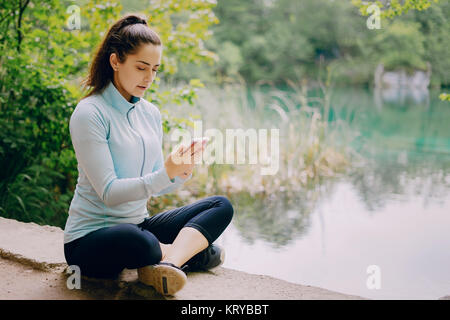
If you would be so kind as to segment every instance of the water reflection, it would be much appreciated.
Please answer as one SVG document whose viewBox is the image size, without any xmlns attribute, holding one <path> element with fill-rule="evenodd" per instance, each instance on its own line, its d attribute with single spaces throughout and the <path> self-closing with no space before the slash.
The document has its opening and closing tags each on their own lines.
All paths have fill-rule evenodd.
<svg viewBox="0 0 450 320">
<path fill-rule="evenodd" d="M 351 145 L 357 161 L 343 175 L 325 179 L 312 187 L 286 192 L 279 190 L 266 198 L 244 193 L 231 195 L 235 210 L 233 222 L 219 239 L 226 248 L 227 256 L 224 267 L 260 274 L 264 274 L 296 283 L 317 286 L 345 293 L 380 299 L 435 299 L 450 294 L 450 232 L 450 128 L 448 121 L 450 114 L 448 103 L 438 100 L 438 92 L 430 92 L 428 98 L 384 99 L 382 108 L 377 108 L 374 92 L 358 89 L 335 89 L 331 94 L 328 118 L 330 125 L 345 123 L 341 127 L 343 136 L 352 139 L 341 139 L 344 146 Z M 232 124 L 225 123 L 231 119 L 221 115 L 228 108 L 210 108 L 212 102 L 206 103 L 201 113 L 207 124 L 219 128 L 230 127 L 253 128 L 279 126 L 280 117 L 271 112 L 265 114 L 255 107 L 270 100 L 256 94 L 256 98 L 245 104 Z M 379 265 L 382 273 L 382 290 L 369 290 L 366 285 L 368 265 Z M 300 106 L 294 93 L 291 100 L 280 106 L 294 108 Z M 227 92 L 225 99 L 234 99 L 232 92 Z M 242 184 L 252 185 L 250 180 L 243 179 Z M 282 140 L 279 152 L 283 152 L 284 145 Z M 311 91 L 311 97 L 317 96 L 318 92 Z M 234 100 L 226 106 L 238 104 Z M 221 168 L 215 174 L 221 175 Z"/>
<path fill-rule="evenodd" d="M 423 104 L 428 108 L 430 103 L 429 98 L 429 91 L 428 87 L 430 83 L 431 71 L 431 67 L 429 64 L 427 71 L 417 70 L 411 74 L 408 74 L 405 70 L 389 71 L 384 70 L 383 64 L 379 64 L 376 69 L 374 78 L 375 82 L 374 101 L 378 109 L 382 109 L 384 103 L 396 104 L 398 106 L 408 106 L 412 105 Z"/>
<path fill-rule="evenodd" d="M 446 197 L 450 189 L 450 173 L 449 169 L 450 157 L 447 162 L 440 160 L 434 163 L 430 159 L 429 163 L 423 159 L 417 162 L 400 163 L 396 162 L 389 162 L 385 160 L 371 161 L 369 166 L 352 172 L 348 179 L 355 188 L 369 211 L 375 213 L 385 207 L 387 203 L 393 200 L 400 201 L 406 198 L 410 201 L 427 204 L 432 198 L 434 202 Z"/>
<path fill-rule="evenodd" d="M 394 161 L 390 162 L 386 158 L 372 159 L 364 168 L 354 168 L 346 177 L 329 181 L 314 189 L 300 193 L 294 198 L 286 198 L 284 194 L 273 195 L 267 199 L 260 199 L 239 195 L 233 196 L 233 201 L 236 205 L 234 224 L 247 243 L 252 243 L 257 239 L 262 240 L 277 249 L 307 235 L 311 222 L 311 215 L 322 201 L 326 200 L 343 181 L 352 185 L 354 191 L 365 206 L 364 212 L 370 215 L 375 215 L 394 202 L 412 202 L 425 208 L 432 204 L 443 202 L 450 190 L 450 156 L 445 159 L 433 157 L 426 158 L 409 160 L 405 164 Z"/>
<path fill-rule="evenodd" d="M 427 88 L 421 89 L 397 88 L 375 88 L 374 93 L 374 102 L 377 108 L 377 109 L 381 110 L 385 104 L 394 104 L 398 106 L 405 107 L 413 105 L 423 105 L 428 109 L 430 102 L 429 90 Z"/>
<path fill-rule="evenodd" d="M 231 195 L 232 201 L 235 206 L 234 224 L 245 241 L 250 244 L 254 243 L 257 239 L 262 240 L 276 249 L 290 244 L 292 240 L 300 238 L 306 234 L 310 226 L 310 215 L 314 210 L 318 201 L 327 190 L 327 186 L 323 185 L 314 189 L 307 190 L 303 193 L 298 193 L 296 197 L 286 197 L 286 194 L 273 194 L 266 198 L 257 198 L 244 194 Z"/>
<path fill-rule="evenodd" d="M 362 134 L 351 144 L 365 160 L 362 166 L 352 168 L 344 178 L 331 180 L 311 190 L 305 190 L 287 198 L 281 193 L 264 200 L 243 195 L 237 196 L 233 199 L 237 207 L 234 223 L 244 239 L 250 243 L 260 238 L 275 247 L 282 247 L 307 234 L 311 221 L 310 216 L 320 202 L 326 200 L 336 186 L 343 180 L 351 183 L 365 205 L 368 213 L 375 214 L 393 201 L 410 201 L 423 204 L 445 198 L 450 188 L 450 128 L 446 122 L 450 115 L 450 109 L 437 99 L 431 99 L 428 110 L 422 105 L 409 105 L 405 108 L 401 100 L 394 104 L 390 104 L 381 110 L 375 108 L 373 94 L 368 91 L 360 91 L 355 94 L 364 98 L 355 100 L 351 98 L 354 92 L 344 91 L 333 94 L 332 107 L 334 118 L 350 122 L 351 127 Z"/>
</svg>

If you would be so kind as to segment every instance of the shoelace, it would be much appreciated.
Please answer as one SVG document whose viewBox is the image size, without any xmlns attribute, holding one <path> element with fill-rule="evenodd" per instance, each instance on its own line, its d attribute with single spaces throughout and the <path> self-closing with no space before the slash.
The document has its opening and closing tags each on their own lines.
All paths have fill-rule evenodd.
<svg viewBox="0 0 450 320">
<path fill-rule="evenodd" d="M 185 265 L 180 268 L 175 265 L 171 263 L 165 262 L 161 262 L 158 264 L 162 265 L 166 265 L 179 269 L 185 273 L 186 273 L 186 272 L 189 267 L 188 265 Z"/>
<path fill-rule="evenodd" d="M 181 269 L 184 273 L 188 273 L 187 272 L 189 268 L 189 265 L 185 264 L 187 265 L 182 266 Z"/>
</svg>

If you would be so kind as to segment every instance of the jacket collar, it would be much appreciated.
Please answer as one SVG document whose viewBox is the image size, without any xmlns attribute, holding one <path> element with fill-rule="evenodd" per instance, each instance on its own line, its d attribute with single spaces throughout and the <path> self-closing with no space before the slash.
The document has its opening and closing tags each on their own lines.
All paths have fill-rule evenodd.
<svg viewBox="0 0 450 320">
<path fill-rule="evenodd" d="M 125 114 L 137 103 L 140 101 L 140 98 L 132 95 L 131 102 L 127 101 L 117 89 L 113 83 L 114 82 L 110 81 L 102 93 L 102 95 L 107 102 L 122 113 Z"/>
</svg>

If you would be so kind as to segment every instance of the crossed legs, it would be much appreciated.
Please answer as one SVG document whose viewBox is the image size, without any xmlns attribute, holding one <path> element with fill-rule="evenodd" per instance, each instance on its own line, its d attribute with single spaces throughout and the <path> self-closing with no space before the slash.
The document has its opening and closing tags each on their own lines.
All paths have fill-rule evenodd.
<svg viewBox="0 0 450 320">
<path fill-rule="evenodd" d="M 128 223 L 102 228 L 74 241 L 64 244 L 64 251 L 66 259 L 69 265 L 79 265 L 82 274 L 93 277 L 108 278 L 117 276 L 124 268 L 135 269 L 161 262 L 169 262 L 175 265 L 180 266 L 215 241 L 230 223 L 233 215 L 233 208 L 228 199 L 222 196 L 211 196 L 182 207 L 167 211 L 145 219 L 142 223 L 137 225 Z"/>
<path fill-rule="evenodd" d="M 196 254 L 208 247 L 208 241 L 203 234 L 196 229 L 191 227 L 183 227 L 179 233 L 172 244 L 164 244 L 160 243 L 161 247 L 162 255 L 162 262 L 168 262 L 180 267 L 187 261 Z"/>
</svg>

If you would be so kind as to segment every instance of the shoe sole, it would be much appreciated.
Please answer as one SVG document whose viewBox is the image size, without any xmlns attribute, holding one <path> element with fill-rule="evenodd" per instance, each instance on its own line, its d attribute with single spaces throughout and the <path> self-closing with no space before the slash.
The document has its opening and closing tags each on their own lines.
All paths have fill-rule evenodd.
<svg viewBox="0 0 450 320">
<path fill-rule="evenodd" d="M 183 288 L 187 281 L 187 275 L 182 271 L 173 267 L 164 265 L 156 265 L 154 266 L 148 266 L 138 269 L 138 279 L 143 283 L 151 286 L 155 288 L 160 294 L 165 295 L 173 295 L 177 292 Z"/>
</svg>

